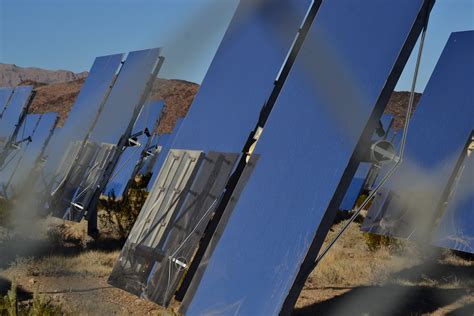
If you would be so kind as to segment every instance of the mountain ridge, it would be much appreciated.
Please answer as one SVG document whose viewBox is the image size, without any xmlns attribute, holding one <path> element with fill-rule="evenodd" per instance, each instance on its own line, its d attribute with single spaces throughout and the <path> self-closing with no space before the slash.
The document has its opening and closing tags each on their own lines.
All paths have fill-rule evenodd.
<svg viewBox="0 0 474 316">
<path fill-rule="evenodd" d="M 27 85 L 31 85 L 35 87 L 36 95 L 31 105 L 30 112 L 35 113 L 58 112 L 60 117 L 59 126 L 62 126 L 79 93 L 81 88 L 87 77 L 88 72 L 83 72 L 78 74 L 65 70 L 54 71 L 31 67 L 29 68 L 23 68 L 13 65 L 0 64 L 0 86 L 6 82 L 15 82 L 16 84 L 6 86 Z M 198 84 L 179 79 L 157 79 L 154 84 L 149 96 L 149 100 L 164 100 L 165 106 L 157 128 L 158 133 L 171 133 L 178 119 L 186 116 L 189 109 L 200 86 Z M 402 129 L 404 122 L 410 93 L 406 91 L 394 91 L 391 96 L 384 113 L 391 113 L 396 117 L 393 126 L 395 130 Z M 17 72 L 2 72 L 7 66 L 14 66 Z M 415 107 L 419 100 L 421 95 L 420 93 L 415 93 Z M 18 73 L 22 73 L 22 80 L 18 80 Z M 40 77 L 45 81 L 34 80 Z M 31 72 L 32 69 L 37 72 Z"/>
<path fill-rule="evenodd" d="M 0 87 L 11 87 L 16 86 L 25 81 L 32 81 L 50 84 L 50 83 L 65 82 L 81 79 L 87 77 L 88 72 L 75 73 L 67 70 L 48 70 L 35 67 L 20 67 L 14 64 L 8 64 L 0 63 Z"/>
</svg>

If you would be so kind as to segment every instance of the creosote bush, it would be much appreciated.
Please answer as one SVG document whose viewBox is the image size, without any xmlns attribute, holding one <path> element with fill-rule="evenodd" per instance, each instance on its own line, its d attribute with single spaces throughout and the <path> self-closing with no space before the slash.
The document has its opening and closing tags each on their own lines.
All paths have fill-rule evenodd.
<svg viewBox="0 0 474 316">
<path fill-rule="evenodd" d="M 394 238 L 387 236 L 383 236 L 375 234 L 369 233 L 364 233 L 363 235 L 369 250 L 374 251 L 378 250 L 382 248 L 387 248 L 391 252 L 398 252 L 402 251 L 404 247 L 403 242 Z"/>
<path fill-rule="evenodd" d="M 101 197 L 99 204 L 99 219 L 102 226 L 118 236 L 120 238 L 126 238 L 131 230 L 135 222 L 148 195 L 146 188 L 151 176 L 150 174 L 146 176 L 138 176 L 133 180 L 131 185 L 127 192 L 121 198 L 117 198 L 114 191 L 112 191 L 105 197 Z"/>
</svg>

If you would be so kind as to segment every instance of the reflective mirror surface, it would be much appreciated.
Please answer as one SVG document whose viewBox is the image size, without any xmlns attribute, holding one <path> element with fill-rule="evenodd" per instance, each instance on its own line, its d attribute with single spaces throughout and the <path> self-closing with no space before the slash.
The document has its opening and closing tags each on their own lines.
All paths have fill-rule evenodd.
<svg viewBox="0 0 474 316">
<path fill-rule="evenodd" d="M 207 73 L 205 78 L 176 138 L 173 148 L 180 149 L 212 150 L 226 152 L 240 152 L 257 122 L 260 111 L 270 95 L 277 77 L 311 2 L 310 0 L 242 0 Z"/>
<path fill-rule="evenodd" d="M 20 86 L 16 87 L 9 101 L 0 121 L 0 137 L 9 138 L 13 133 L 15 127 L 19 122 L 20 117 L 28 102 L 33 89 L 31 86 Z"/>
<path fill-rule="evenodd" d="M 114 171 L 113 175 L 106 187 L 105 192 L 107 194 L 113 194 L 117 197 L 121 197 L 129 181 L 133 179 L 136 175 L 134 172 L 138 172 L 135 167 L 140 163 L 146 153 L 144 151 L 148 150 L 147 145 L 150 145 L 148 135 L 143 134 L 135 138 L 138 144 L 125 150 L 121 156 Z M 156 127 L 156 123 L 160 115 L 163 108 L 163 101 L 154 101 L 145 104 L 135 124 L 132 135 L 138 133 L 144 133 L 146 128 L 151 134 Z"/>
<path fill-rule="evenodd" d="M 186 298 L 184 302 L 190 302 L 187 315 L 275 315 L 279 313 L 287 296 L 292 295 L 286 315 L 290 312 L 309 271 L 305 270 L 312 264 L 357 167 L 351 159 L 360 139 L 369 139 L 382 113 L 396 82 L 421 30 L 418 18 L 425 2 L 408 0 L 393 2 L 340 0 L 323 2 L 300 53 L 271 114 L 255 150 L 261 157 L 232 214 L 192 300 Z"/>
<path fill-rule="evenodd" d="M 146 89 L 161 52 L 160 48 L 153 49 L 130 52 L 124 64 L 100 115 L 96 125 L 92 132 L 90 140 L 100 143 L 104 143 L 117 144 L 120 138 L 125 132 L 131 121 L 133 125 L 146 99 Z"/>
<path fill-rule="evenodd" d="M 406 147 L 406 151 L 403 163 L 386 186 L 387 197 L 382 197 L 386 202 L 377 202 L 369 211 L 369 216 L 364 225 L 371 228 L 371 232 L 403 238 L 425 238 L 433 228 L 441 205 L 446 201 L 449 190 L 460 163 L 467 140 L 474 128 L 474 93 L 471 87 L 474 79 L 474 31 L 452 33 L 428 83 L 411 121 Z"/>
<path fill-rule="evenodd" d="M 63 127 L 57 130 L 53 138 L 48 146 L 47 155 L 48 153 L 48 161 L 45 167 L 45 173 L 50 175 L 54 172 L 71 142 L 84 139 L 98 114 L 99 108 L 104 101 L 108 94 L 117 72 L 122 62 L 123 54 L 117 54 L 96 58 L 74 104 Z"/>
<path fill-rule="evenodd" d="M 47 113 L 42 115 L 36 114 L 28 114 L 25 124 L 28 126 L 25 129 L 26 135 L 31 136 L 31 142 L 25 144 L 23 153 L 14 173 L 8 184 L 9 190 L 15 192 L 15 190 L 22 189 L 22 187 L 28 179 L 28 176 L 34 167 L 35 163 L 38 163 L 38 157 L 43 149 L 44 143 L 52 131 L 57 119 L 57 113 Z"/>
</svg>

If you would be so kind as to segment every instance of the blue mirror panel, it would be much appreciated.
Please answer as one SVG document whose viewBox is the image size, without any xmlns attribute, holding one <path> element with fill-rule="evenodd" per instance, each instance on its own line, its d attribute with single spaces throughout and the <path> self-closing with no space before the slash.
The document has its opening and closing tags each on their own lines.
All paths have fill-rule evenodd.
<svg viewBox="0 0 474 316">
<path fill-rule="evenodd" d="M 369 140 L 380 118 L 396 82 L 421 30 L 426 2 L 409 0 L 393 2 L 340 0 L 323 2 L 292 70 L 270 116 L 255 150 L 260 159 L 233 212 L 202 277 L 193 298 L 184 298 L 191 304 L 183 308 L 190 315 L 264 315 L 289 314 L 296 300 L 348 186 L 358 165 L 352 158 L 359 142 Z"/>
<path fill-rule="evenodd" d="M 156 48 L 152 49 L 130 52 L 124 64 L 100 115 L 98 120 L 92 132 L 90 140 L 101 143 L 117 144 L 121 136 L 126 132 L 131 120 L 135 121 L 134 114 L 138 109 L 137 116 L 146 99 L 145 93 L 150 92 L 146 89 L 154 69 L 157 63 L 162 49 Z"/>
<path fill-rule="evenodd" d="M 128 147 L 136 120 L 140 113 L 147 98 L 160 66 L 159 61 L 161 49 L 153 48 L 129 53 L 103 106 L 90 134 L 87 138 L 87 141 L 100 147 L 92 161 L 87 159 L 87 154 L 81 150 L 79 159 L 83 159 L 86 164 L 84 178 L 72 181 L 71 172 L 61 180 L 60 189 L 53 196 L 50 207 L 54 213 L 71 220 L 80 221 L 85 213 L 90 223 L 96 212 L 97 201 L 110 179 L 123 151 Z M 79 186 L 75 187 L 78 182 Z"/>
<path fill-rule="evenodd" d="M 143 134 L 136 138 L 140 145 L 126 149 L 120 158 L 114 171 L 114 175 L 109 182 L 105 190 L 105 194 L 113 194 L 117 197 L 121 197 L 123 195 L 129 181 L 135 177 L 134 171 L 138 171 L 135 167 L 139 164 L 147 149 L 149 137 Z M 163 101 L 155 101 L 146 103 L 135 124 L 134 129 L 132 134 L 143 132 L 146 128 L 151 133 L 155 129 L 156 123 L 160 115 L 163 108 Z"/>
<path fill-rule="evenodd" d="M 226 152 L 240 152 L 250 133 L 256 125 L 260 111 L 270 95 L 277 77 L 311 2 L 310 0 L 241 0 L 233 19 L 223 39 L 197 95 L 175 140 L 173 148 L 180 149 L 212 150 Z"/>
<path fill-rule="evenodd" d="M 31 141 L 24 146 L 24 151 L 18 164 L 15 173 L 9 182 L 9 189 L 15 192 L 16 189 L 21 189 L 22 185 L 28 180 L 28 176 L 34 167 L 34 166 L 37 161 L 43 147 L 44 143 L 54 127 L 57 119 L 57 113 L 47 113 L 42 115 L 36 114 L 28 114 L 26 121 L 26 135 L 31 136 Z"/>
<path fill-rule="evenodd" d="M 371 167 L 371 164 L 367 163 L 361 163 L 355 174 L 340 206 L 339 207 L 340 210 L 352 210 L 354 207 L 363 189 L 366 182 L 366 178 Z"/>
<path fill-rule="evenodd" d="M 0 87 L 0 116 L 7 104 L 7 103 L 9 100 L 13 91 L 13 89 L 12 88 L 4 87 Z M 1 121 L 1 116 L 0 119 Z"/>
<path fill-rule="evenodd" d="M 94 62 L 87 77 L 63 127 L 58 129 L 48 146 L 47 153 L 48 157 L 48 161 L 45 167 L 45 174 L 52 174 L 59 164 L 70 143 L 79 140 L 84 140 L 92 125 L 94 120 L 98 114 L 99 109 L 106 97 L 122 62 L 123 54 L 116 54 L 107 56 L 97 57 Z"/>
<path fill-rule="evenodd" d="M 16 125 L 19 123 L 20 117 L 28 103 L 33 89 L 31 86 L 18 86 L 14 91 L 0 120 L 0 137 L 4 137 L 6 138 L 10 137 L 13 133 Z"/>
<path fill-rule="evenodd" d="M 385 202 L 375 203 L 379 208 L 369 209 L 370 218 L 377 219 L 375 223 L 368 222 L 363 225 L 371 228 L 371 232 L 379 234 L 411 239 L 424 238 L 426 234 L 430 234 L 441 206 L 446 200 L 452 176 L 456 171 L 468 138 L 474 129 L 474 109 L 473 105 L 474 95 L 472 84 L 474 79 L 474 31 L 452 33 L 432 74 L 411 121 L 406 146 L 406 151 L 403 163 L 387 184 L 386 189 L 386 197 L 381 197 Z M 447 112 L 446 104 L 450 104 Z"/>
<path fill-rule="evenodd" d="M 26 142 L 19 143 L 15 149 L 11 151 L 4 164 L 0 170 L 0 181 L 2 186 L 2 190 L 5 196 L 9 196 L 12 192 L 10 187 L 15 178 L 19 171 L 20 166 L 22 162 L 25 158 L 28 159 L 27 155 L 28 149 L 32 142 L 24 141 Z M 30 114 L 25 117 L 22 126 L 18 135 L 18 139 L 25 139 L 29 137 L 32 137 L 36 130 L 40 121 L 41 115 L 37 114 Z"/>
</svg>

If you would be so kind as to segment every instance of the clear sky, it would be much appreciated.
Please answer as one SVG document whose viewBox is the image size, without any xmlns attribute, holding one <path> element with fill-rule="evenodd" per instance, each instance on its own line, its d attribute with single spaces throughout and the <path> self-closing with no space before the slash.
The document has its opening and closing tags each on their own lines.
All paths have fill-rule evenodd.
<svg viewBox="0 0 474 316">
<path fill-rule="evenodd" d="M 432 72 L 451 33 L 457 31 L 474 30 L 474 0 L 437 0 L 431 14 L 422 57 L 419 76 L 417 82 L 416 90 L 422 92 Z M 418 50 L 418 43 L 408 62 L 395 90 L 410 90 L 412 81 L 416 57 Z"/>
<path fill-rule="evenodd" d="M 178 78 L 200 83 L 202 80 L 236 8 L 239 0 L 0 0 L 0 63 L 13 63 L 23 67 L 31 66 L 49 69 L 65 69 L 77 72 L 88 70 L 96 56 L 160 46 L 165 47 L 165 55 L 167 59 L 160 76 L 167 78 Z M 432 12 L 417 91 L 422 91 L 451 32 L 474 29 L 474 0 L 438 0 Z M 410 86 L 414 62 L 413 55 L 398 85 L 396 90 L 408 90 Z"/>
<path fill-rule="evenodd" d="M 166 60 L 159 77 L 183 79 L 199 83 L 201 82 L 238 4 L 238 0 L 0 0 L 0 62 L 14 64 L 24 67 L 30 66 L 51 69 L 64 69 L 76 72 L 88 70 L 97 56 L 155 47 L 165 47 Z"/>
</svg>

